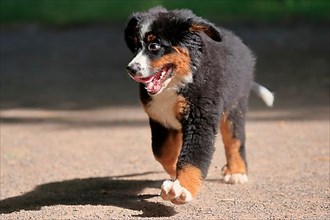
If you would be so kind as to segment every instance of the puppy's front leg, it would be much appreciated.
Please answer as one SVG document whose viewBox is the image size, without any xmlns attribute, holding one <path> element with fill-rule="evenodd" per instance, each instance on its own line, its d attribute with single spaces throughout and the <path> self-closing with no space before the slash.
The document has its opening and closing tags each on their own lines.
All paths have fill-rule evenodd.
<svg viewBox="0 0 330 220">
<path fill-rule="evenodd" d="M 201 108 L 191 108 L 194 106 L 190 107 L 189 114 L 182 120 L 182 133 L 183 141 L 177 164 L 176 181 L 164 181 L 164 182 L 161 188 L 161 197 L 165 200 L 169 200 L 175 204 L 183 204 L 192 200 L 196 195 L 201 187 L 203 178 L 205 178 L 209 167 L 214 150 L 214 142 L 218 127 L 218 117 L 219 119 L 218 111 L 206 111 Z"/>
</svg>

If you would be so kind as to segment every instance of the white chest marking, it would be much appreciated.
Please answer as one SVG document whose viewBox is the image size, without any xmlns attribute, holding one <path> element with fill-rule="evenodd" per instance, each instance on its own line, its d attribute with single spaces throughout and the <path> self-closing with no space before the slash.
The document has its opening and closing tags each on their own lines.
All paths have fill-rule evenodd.
<svg viewBox="0 0 330 220">
<path fill-rule="evenodd" d="M 150 117 L 154 120 L 160 123 L 164 126 L 168 128 L 178 129 L 177 130 L 181 129 L 181 125 L 177 118 L 176 118 L 174 109 L 177 104 L 178 100 L 178 96 L 174 90 L 169 89 L 165 89 L 163 92 L 158 95 L 154 96 L 153 95 L 153 100 L 148 105 L 147 109 L 146 109 L 149 116 Z"/>
</svg>

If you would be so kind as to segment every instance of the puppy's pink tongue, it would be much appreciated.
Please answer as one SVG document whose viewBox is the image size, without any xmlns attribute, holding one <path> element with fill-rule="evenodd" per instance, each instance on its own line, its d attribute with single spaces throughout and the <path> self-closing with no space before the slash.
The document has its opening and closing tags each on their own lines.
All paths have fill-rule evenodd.
<svg viewBox="0 0 330 220">
<path fill-rule="evenodd" d="M 155 82 L 151 82 L 147 84 L 147 88 L 146 86 L 148 92 L 152 93 L 156 93 L 161 89 L 161 85 L 156 82 L 154 83 Z"/>
</svg>

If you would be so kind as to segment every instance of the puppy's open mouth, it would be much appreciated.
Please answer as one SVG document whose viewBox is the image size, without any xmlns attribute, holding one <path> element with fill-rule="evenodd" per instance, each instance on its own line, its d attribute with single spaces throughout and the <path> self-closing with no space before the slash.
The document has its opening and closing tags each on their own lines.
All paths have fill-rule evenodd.
<svg viewBox="0 0 330 220">
<path fill-rule="evenodd" d="M 164 66 L 163 67 L 155 72 L 155 73 L 148 77 L 142 78 L 144 77 L 134 77 L 133 79 L 136 81 L 144 84 L 147 91 L 150 95 L 155 95 L 164 89 L 167 85 L 173 75 L 173 66 L 170 64 Z"/>
</svg>

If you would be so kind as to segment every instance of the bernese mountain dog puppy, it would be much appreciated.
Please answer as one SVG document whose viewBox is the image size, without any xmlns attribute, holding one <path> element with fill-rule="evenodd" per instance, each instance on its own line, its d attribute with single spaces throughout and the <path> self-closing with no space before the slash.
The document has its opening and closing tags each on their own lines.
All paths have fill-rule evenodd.
<svg viewBox="0 0 330 220">
<path fill-rule="evenodd" d="M 162 7 L 155 7 L 146 12 L 135 13 L 129 18 L 125 32 L 125 38 L 128 48 L 133 52 L 134 57 L 127 67 L 128 73 L 131 78 L 140 84 L 140 99 L 144 109 L 149 117 L 152 139 L 152 149 L 155 157 L 172 179 L 163 182 L 160 195 L 164 200 L 168 200 L 175 204 L 183 204 L 192 200 L 197 194 L 208 171 L 214 150 L 215 138 L 220 130 L 225 149 L 227 162 L 223 169 L 224 182 L 233 184 L 247 182 L 247 163 L 245 157 L 245 119 L 250 89 L 254 90 L 271 106 L 274 96 L 265 88 L 253 81 L 255 58 L 247 46 L 243 44 L 241 40 L 230 31 L 217 27 L 210 22 L 195 15 L 189 10 L 175 10 L 169 11 Z"/>
</svg>

